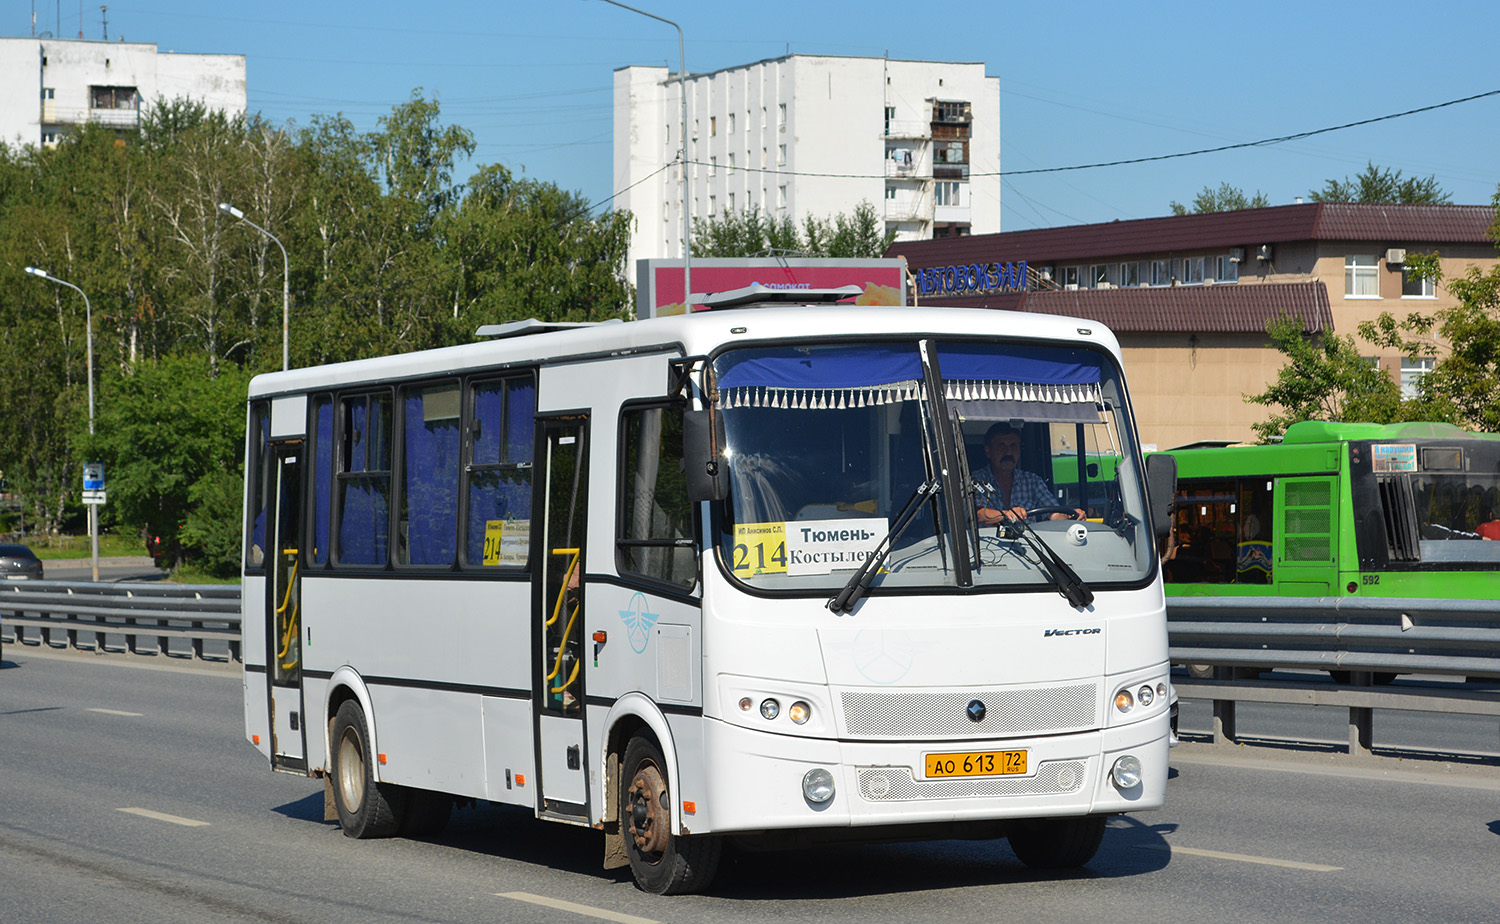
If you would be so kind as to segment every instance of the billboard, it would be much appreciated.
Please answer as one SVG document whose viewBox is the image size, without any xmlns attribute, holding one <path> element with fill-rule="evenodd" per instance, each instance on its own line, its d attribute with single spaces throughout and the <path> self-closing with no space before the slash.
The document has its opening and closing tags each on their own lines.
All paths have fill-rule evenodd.
<svg viewBox="0 0 1500 924">
<path fill-rule="evenodd" d="M 907 304 L 905 259 L 737 258 L 694 259 L 691 264 L 691 285 L 696 296 L 742 288 L 757 283 L 771 289 L 818 289 L 857 285 L 864 291 L 853 300 L 855 304 L 898 306 Z M 637 261 L 637 317 L 642 319 L 684 313 L 683 261 L 679 259 L 647 259 Z"/>
</svg>

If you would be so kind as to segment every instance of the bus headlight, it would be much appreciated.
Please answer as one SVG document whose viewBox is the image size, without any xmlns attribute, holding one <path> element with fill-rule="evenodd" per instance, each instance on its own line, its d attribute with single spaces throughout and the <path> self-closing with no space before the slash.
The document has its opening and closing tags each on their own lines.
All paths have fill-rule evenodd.
<svg viewBox="0 0 1500 924">
<path fill-rule="evenodd" d="M 798 701 L 792 704 L 788 710 L 788 716 L 793 723 L 799 725 L 805 724 L 810 717 L 810 707 L 806 702 Z"/>
<path fill-rule="evenodd" d="M 814 768 L 805 774 L 802 781 L 802 788 L 805 798 L 810 802 L 817 804 L 826 803 L 834 797 L 835 787 L 833 776 L 828 770 L 821 768 Z"/>
<path fill-rule="evenodd" d="M 1119 758 L 1115 761 L 1111 770 L 1111 779 L 1116 788 L 1123 790 L 1133 789 L 1142 783 L 1142 766 L 1140 760 L 1133 756 L 1127 755 Z"/>
<path fill-rule="evenodd" d="M 778 701 L 773 698 L 767 698 L 760 703 L 760 712 L 763 717 L 768 720 L 774 720 L 780 713 L 780 706 Z"/>
<path fill-rule="evenodd" d="M 1155 697 L 1153 689 L 1149 684 L 1141 687 L 1137 693 L 1137 699 L 1142 707 L 1150 706 Z"/>
</svg>

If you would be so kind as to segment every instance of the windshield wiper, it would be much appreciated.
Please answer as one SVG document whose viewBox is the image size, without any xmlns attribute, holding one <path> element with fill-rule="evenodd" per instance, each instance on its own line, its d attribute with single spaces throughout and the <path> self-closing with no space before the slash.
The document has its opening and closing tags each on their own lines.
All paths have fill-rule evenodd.
<svg viewBox="0 0 1500 924">
<path fill-rule="evenodd" d="M 849 613 L 868 590 L 875 576 L 891 553 L 896 541 L 911 521 L 925 500 L 941 491 L 940 477 L 934 476 L 918 486 L 886 534 L 841 590 L 827 602 L 827 607 L 835 613 L 841 615 Z"/>
<path fill-rule="evenodd" d="M 1004 526 L 1008 536 L 1013 534 L 1021 539 L 1033 550 L 1042 566 L 1062 596 L 1072 605 L 1079 608 L 1088 607 L 1094 600 L 1094 593 L 1068 563 L 1060 558 L 1032 527 L 1025 518 L 1008 521 Z"/>
<path fill-rule="evenodd" d="M 1067 562 L 1060 558 L 1032 527 L 1026 518 L 1002 521 L 998 526 L 1008 538 L 1020 538 L 1036 555 L 1039 562 L 1061 594 L 1073 605 L 1080 608 L 1088 606 L 1094 600 L 1094 594 Z M 998 499 L 994 485 L 974 481 L 970 483 L 971 490 L 983 492 L 995 509 L 1003 511 L 1002 502 Z"/>
</svg>

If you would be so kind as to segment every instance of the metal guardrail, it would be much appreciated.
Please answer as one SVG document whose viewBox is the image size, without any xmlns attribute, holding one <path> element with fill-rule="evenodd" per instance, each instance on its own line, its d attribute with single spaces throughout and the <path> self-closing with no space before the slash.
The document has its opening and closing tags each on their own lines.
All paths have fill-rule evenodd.
<svg viewBox="0 0 1500 924">
<path fill-rule="evenodd" d="M 9 642 L 63 648 L 105 651 L 110 637 L 123 637 L 123 650 L 139 654 L 148 652 L 165 656 L 180 656 L 169 647 L 172 640 L 188 640 L 193 660 L 205 659 L 204 644 L 210 640 L 223 641 L 229 660 L 241 661 L 240 587 L 236 585 L 179 585 L 144 583 L 0 582 L 0 631 Z"/>
<path fill-rule="evenodd" d="M 1238 740 L 1235 705 L 1239 702 L 1278 703 L 1339 706 L 1349 708 L 1349 754 L 1368 757 L 1373 751 L 1373 713 L 1376 709 L 1500 716 L 1500 692 L 1458 688 L 1457 681 L 1500 678 L 1500 601 L 1354 597 L 1321 598 L 1171 596 L 1167 600 L 1170 658 L 1174 664 L 1213 666 L 1214 678 L 1174 683 L 1180 698 L 1213 700 L 1213 741 L 1234 744 Z M 1285 678 L 1262 682 L 1259 670 L 1294 669 L 1332 672 L 1340 684 Z M 1387 689 L 1377 683 L 1399 674 L 1435 675 L 1448 683 Z"/>
</svg>

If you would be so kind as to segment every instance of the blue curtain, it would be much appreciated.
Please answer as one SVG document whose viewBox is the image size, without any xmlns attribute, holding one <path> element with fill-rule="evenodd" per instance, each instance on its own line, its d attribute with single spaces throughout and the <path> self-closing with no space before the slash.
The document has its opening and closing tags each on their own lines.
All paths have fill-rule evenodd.
<svg viewBox="0 0 1500 924">
<path fill-rule="evenodd" d="M 458 403 L 455 389 L 437 389 L 408 393 L 404 402 L 405 439 L 404 448 L 405 479 L 403 504 L 406 533 L 405 562 L 418 565 L 440 565 L 453 563 L 457 536 L 457 524 L 459 456 L 459 418 L 454 416 L 428 421 L 424 409 L 425 396 L 446 391 L 455 411 Z"/>
</svg>

